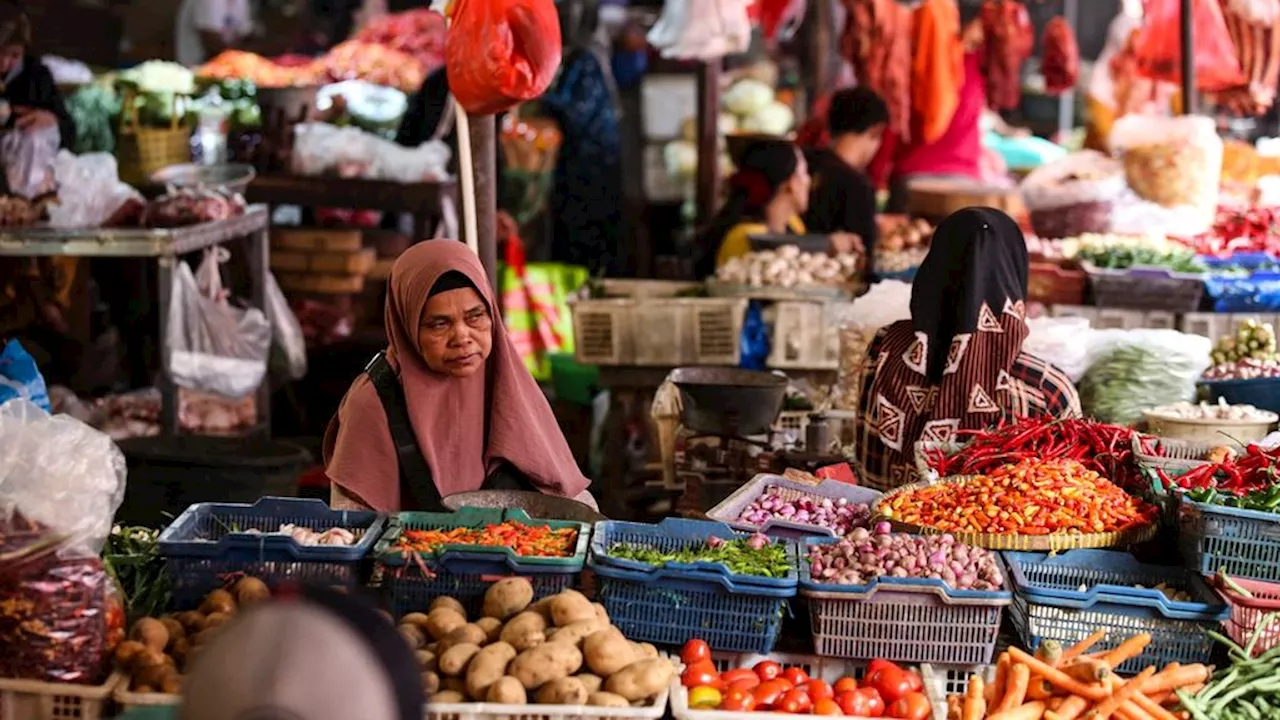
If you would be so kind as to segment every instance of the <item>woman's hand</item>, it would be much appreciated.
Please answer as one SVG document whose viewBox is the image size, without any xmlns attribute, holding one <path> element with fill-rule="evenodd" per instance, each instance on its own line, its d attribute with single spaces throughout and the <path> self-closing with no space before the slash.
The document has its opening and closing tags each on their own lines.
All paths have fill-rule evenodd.
<svg viewBox="0 0 1280 720">
<path fill-rule="evenodd" d="M 832 248 L 832 254 L 841 255 L 839 254 L 865 253 L 865 246 L 861 237 L 855 233 L 841 232 L 830 233 L 830 240 Z"/>
<path fill-rule="evenodd" d="M 57 126 L 57 117 L 48 110 L 22 106 L 18 106 L 13 109 L 16 116 L 15 126 L 19 129 L 28 132 Z"/>
</svg>

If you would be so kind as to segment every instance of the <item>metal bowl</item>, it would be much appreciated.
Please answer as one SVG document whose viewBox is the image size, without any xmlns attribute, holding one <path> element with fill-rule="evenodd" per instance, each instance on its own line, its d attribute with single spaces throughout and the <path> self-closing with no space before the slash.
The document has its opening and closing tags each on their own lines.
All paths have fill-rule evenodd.
<svg viewBox="0 0 1280 720">
<path fill-rule="evenodd" d="M 154 184 L 182 188 L 204 187 L 225 188 L 230 191 L 243 194 L 257 175 L 253 166 L 244 164 L 199 165 L 188 163 L 168 166 L 152 174 L 150 179 Z"/>
<path fill-rule="evenodd" d="M 685 427 L 693 431 L 740 436 L 758 435 L 767 432 L 781 410 L 787 386 L 787 377 L 765 372 L 723 367 L 682 367 L 672 371 L 671 380 L 680 391 L 682 406 L 682 420 Z"/>
<path fill-rule="evenodd" d="M 571 499 L 543 494 L 537 492 L 513 490 L 481 490 L 453 494 L 442 498 L 442 504 L 451 511 L 456 511 L 463 507 L 514 509 L 522 509 L 532 518 L 593 523 L 606 520 L 606 517 L 584 504 Z"/>
</svg>

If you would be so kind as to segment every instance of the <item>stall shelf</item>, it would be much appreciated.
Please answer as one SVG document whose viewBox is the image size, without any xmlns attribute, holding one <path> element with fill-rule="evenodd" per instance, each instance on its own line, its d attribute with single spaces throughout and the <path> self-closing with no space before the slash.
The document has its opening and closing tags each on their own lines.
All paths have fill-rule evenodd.
<svg viewBox="0 0 1280 720">
<path fill-rule="evenodd" d="M 264 205 L 252 205 L 240 216 L 193 226 L 167 229 L 100 228 L 66 229 L 39 227 L 6 230 L 0 234 L 0 257 L 54 257 L 141 258 L 156 259 L 158 267 L 159 338 L 166 337 L 174 267 L 182 255 L 217 246 L 242 238 L 249 239 L 248 267 L 253 281 L 251 300 L 271 320 L 271 311 L 265 300 L 268 271 L 268 211 Z M 158 383 L 162 398 L 161 427 L 166 434 L 177 434 L 179 428 L 177 390 L 167 372 L 169 365 L 167 353 L 161 364 L 165 371 Z M 270 393 L 268 383 L 264 382 L 257 393 L 258 423 L 255 430 L 269 432 Z"/>
<path fill-rule="evenodd" d="M 306 176 L 279 174 L 258 175 L 247 188 L 246 197 L 250 202 L 274 205 L 295 205 L 305 207 L 343 207 L 410 214 L 414 217 L 413 236 L 416 241 L 432 237 L 444 214 L 444 198 L 454 196 L 454 181 L 407 183 L 321 176 Z"/>
</svg>

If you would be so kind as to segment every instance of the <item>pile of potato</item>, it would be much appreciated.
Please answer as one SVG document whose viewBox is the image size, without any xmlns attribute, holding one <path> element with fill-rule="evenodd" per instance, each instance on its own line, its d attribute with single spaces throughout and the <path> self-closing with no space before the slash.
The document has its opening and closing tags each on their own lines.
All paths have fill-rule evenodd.
<svg viewBox="0 0 1280 720">
<path fill-rule="evenodd" d="M 630 642 L 610 621 L 603 606 L 591 603 L 584 595 L 571 589 L 533 603 L 533 586 L 525 578 L 506 578 L 491 586 L 484 597 L 483 616 L 469 622 L 462 604 L 452 597 L 437 597 L 426 613 L 411 613 L 400 619 L 399 631 L 416 653 L 421 668 L 424 687 L 433 703 L 489 702 L 507 704 L 542 704 L 623 707 L 649 705 L 668 685 L 674 674 L 674 666 L 651 645 Z"/>
<path fill-rule="evenodd" d="M 246 576 L 237 581 L 230 590 L 218 589 L 207 594 L 198 610 L 164 615 L 159 618 L 142 618 L 135 622 L 126 641 L 118 646 L 115 655 L 116 666 L 130 675 L 130 691 L 136 693 L 160 693 L 175 694 L 180 692 L 182 675 L 200 650 L 239 609 L 270 598 L 269 588 L 259 579 Z"/>
</svg>

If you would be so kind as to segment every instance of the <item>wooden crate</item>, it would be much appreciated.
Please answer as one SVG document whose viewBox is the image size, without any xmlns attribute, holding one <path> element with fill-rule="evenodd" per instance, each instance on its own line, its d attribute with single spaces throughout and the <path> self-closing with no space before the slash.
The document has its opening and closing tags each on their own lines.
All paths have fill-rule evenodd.
<svg viewBox="0 0 1280 720">
<path fill-rule="evenodd" d="M 329 252 L 273 251 L 271 255 L 271 266 L 274 271 L 340 275 L 367 275 L 373 268 L 377 260 L 375 252 L 371 247 L 357 251 Z"/>
<path fill-rule="evenodd" d="M 94 686 L 15 679 L 0 679 L 0 720 L 107 720 L 111 715 L 109 705 L 113 693 L 123 679 L 122 674 L 114 673 L 103 684 Z"/>
<path fill-rule="evenodd" d="M 311 293 L 323 295 L 358 293 L 364 289 L 365 277 L 362 275 L 337 275 L 315 274 L 282 273 L 277 276 L 278 285 L 285 293 Z"/>
<path fill-rule="evenodd" d="M 274 228 L 271 232 L 271 246 L 273 252 L 293 250 L 302 251 L 358 252 L 363 248 L 363 236 L 360 229 L 294 228 Z"/>
<path fill-rule="evenodd" d="M 737 365 L 740 357 L 740 337 L 747 304 L 747 300 L 711 298 L 640 299 L 639 298 L 579 299 L 572 304 L 577 361 L 586 364 L 612 366 L 625 365 L 671 367 L 693 364 L 714 365 Z"/>
</svg>

